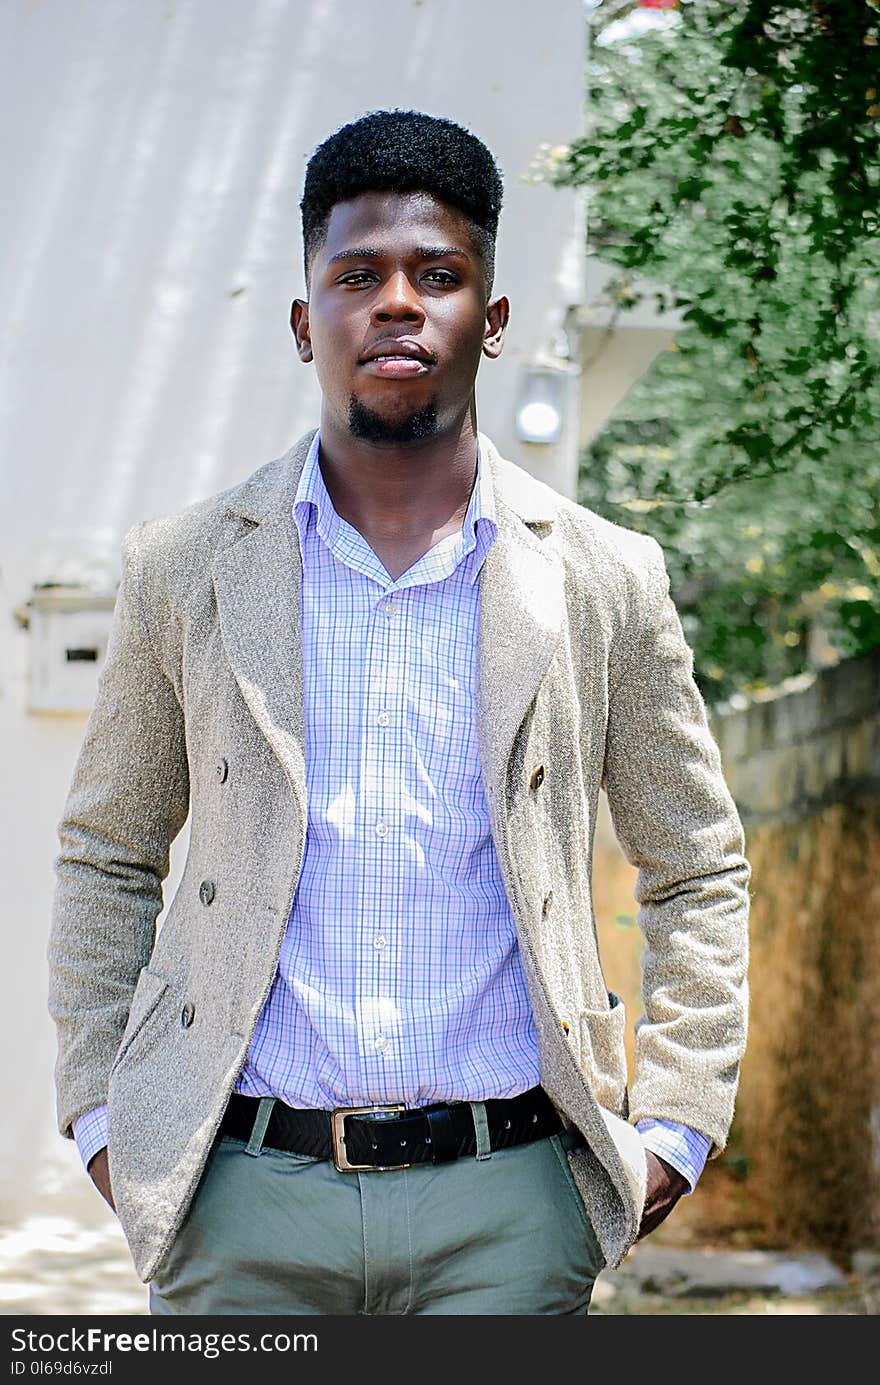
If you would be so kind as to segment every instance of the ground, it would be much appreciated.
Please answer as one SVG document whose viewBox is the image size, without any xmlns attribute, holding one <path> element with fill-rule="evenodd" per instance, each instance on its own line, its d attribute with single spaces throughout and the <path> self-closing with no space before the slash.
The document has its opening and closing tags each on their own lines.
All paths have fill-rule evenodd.
<svg viewBox="0 0 880 1385">
<path fill-rule="evenodd" d="M 634 1249 L 618 1272 L 602 1274 L 596 1286 L 592 1311 L 601 1315 L 876 1315 L 880 1306 L 880 1253 L 865 1251 L 844 1269 L 817 1251 L 772 1250 L 743 1244 L 748 1218 L 717 1233 L 710 1243 L 705 1237 L 705 1221 L 711 1209 L 688 1198 L 665 1225 Z M 138 1315 L 147 1313 L 147 1289 L 135 1276 L 121 1229 L 89 1183 L 65 1180 L 43 1194 L 38 1211 L 15 1224 L 8 1218 L 0 1227 L 0 1313 L 10 1315 Z"/>
</svg>

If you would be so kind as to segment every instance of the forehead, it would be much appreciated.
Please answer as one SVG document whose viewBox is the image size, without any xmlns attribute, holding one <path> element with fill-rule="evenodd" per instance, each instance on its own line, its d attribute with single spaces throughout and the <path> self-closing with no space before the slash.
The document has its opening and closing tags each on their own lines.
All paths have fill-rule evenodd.
<svg viewBox="0 0 880 1385">
<path fill-rule="evenodd" d="M 463 213 L 425 192 L 369 192 L 335 205 L 329 218 L 326 240 L 318 253 L 319 258 L 326 259 L 342 250 L 354 247 L 368 246 L 383 250 L 404 249 L 409 246 L 450 244 L 472 253 L 475 249 L 469 223 Z"/>
</svg>

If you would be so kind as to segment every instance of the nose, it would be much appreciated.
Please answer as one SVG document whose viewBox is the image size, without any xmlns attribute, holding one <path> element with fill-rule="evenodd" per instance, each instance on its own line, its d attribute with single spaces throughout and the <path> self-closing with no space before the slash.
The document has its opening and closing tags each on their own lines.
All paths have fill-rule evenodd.
<svg viewBox="0 0 880 1385">
<path fill-rule="evenodd" d="M 373 308 L 372 319 L 377 325 L 397 320 L 413 323 L 418 323 L 424 320 L 424 312 L 420 298 L 404 271 L 400 270 L 388 277 L 383 286 L 382 292 L 377 295 Z"/>
</svg>

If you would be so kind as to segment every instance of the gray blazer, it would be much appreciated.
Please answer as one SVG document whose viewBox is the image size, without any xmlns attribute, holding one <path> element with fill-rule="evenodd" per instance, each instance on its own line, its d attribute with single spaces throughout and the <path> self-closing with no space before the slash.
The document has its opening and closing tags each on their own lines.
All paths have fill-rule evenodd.
<svg viewBox="0 0 880 1385">
<path fill-rule="evenodd" d="M 305 724 L 300 626 L 301 558 L 291 506 L 313 431 L 286 454 L 220 495 L 129 530 L 110 644 L 59 829 L 56 890 L 49 943 L 49 1009 L 59 1032 L 56 1076 L 59 1129 L 67 1138 L 78 1113 L 109 1103 L 109 1166 L 118 1213 L 140 1278 L 151 1280 L 181 1225 L 273 979 L 303 857 L 306 827 Z M 482 568 L 477 701 L 478 742 L 492 831 L 515 924 L 538 1034 L 542 1083 L 566 1119 L 585 1133 L 587 1145 L 568 1154 L 574 1180 L 609 1264 L 618 1264 L 637 1235 L 645 1194 L 645 1159 L 634 1121 L 652 1115 L 691 1124 L 724 1148 L 745 1041 L 748 880 L 742 829 L 692 675 L 692 657 L 671 599 L 662 551 L 654 540 L 608 522 L 501 458 L 487 436 L 479 435 L 495 493 L 499 534 Z M 606 987 L 599 958 L 591 895 L 592 849 L 600 786 L 605 788 L 619 842 L 638 872 L 635 894 L 644 938 L 644 1017 L 637 1027 L 635 1077 L 627 1093 L 623 1005 Z M 169 848 L 190 812 L 192 837 L 181 883 L 157 937 Z"/>
</svg>

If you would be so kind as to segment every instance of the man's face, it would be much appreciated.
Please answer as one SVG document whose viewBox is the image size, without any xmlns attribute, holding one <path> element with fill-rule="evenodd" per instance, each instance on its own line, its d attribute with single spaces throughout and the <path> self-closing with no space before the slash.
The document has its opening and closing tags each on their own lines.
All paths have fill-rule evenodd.
<svg viewBox="0 0 880 1385">
<path fill-rule="evenodd" d="M 411 443 L 454 428 L 469 410 L 481 354 L 498 355 L 509 310 L 506 298 L 487 305 L 485 270 L 464 215 L 425 193 L 370 193 L 335 205 L 330 217 L 326 241 L 312 259 L 309 303 L 294 302 L 291 320 L 302 360 L 314 359 L 326 409 L 339 429 L 378 443 Z"/>
</svg>

